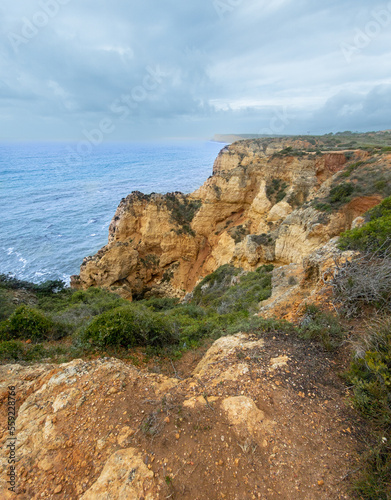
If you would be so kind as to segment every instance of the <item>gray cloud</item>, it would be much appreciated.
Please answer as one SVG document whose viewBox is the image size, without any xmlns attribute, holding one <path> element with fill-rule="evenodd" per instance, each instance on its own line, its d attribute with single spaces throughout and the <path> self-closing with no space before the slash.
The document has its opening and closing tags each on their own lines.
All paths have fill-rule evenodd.
<svg viewBox="0 0 391 500">
<path fill-rule="evenodd" d="M 4 0 L 0 13 L 0 93 L 1 139 L 81 139 L 84 130 L 94 128 L 106 117 L 116 125 L 109 139 L 131 139 L 183 136 L 207 137 L 216 133 L 274 131 L 281 133 L 327 132 L 344 129 L 359 130 L 389 128 L 391 84 L 391 1 L 373 7 L 367 0 L 325 1 L 320 5 L 308 0 L 207 0 L 182 2 L 149 0 L 143 2 L 88 0 L 81 2 L 74 0 Z M 151 71 L 159 75 L 151 80 Z"/>
</svg>

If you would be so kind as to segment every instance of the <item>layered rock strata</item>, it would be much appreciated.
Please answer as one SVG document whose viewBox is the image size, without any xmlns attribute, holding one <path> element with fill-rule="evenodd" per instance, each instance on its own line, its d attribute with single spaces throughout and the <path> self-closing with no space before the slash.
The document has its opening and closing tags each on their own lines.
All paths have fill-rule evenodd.
<svg viewBox="0 0 391 500">
<path fill-rule="evenodd" d="M 348 161 L 366 159 L 365 151 L 312 153 L 306 152 L 309 144 L 304 141 L 272 140 L 249 140 L 236 143 L 222 149 L 214 164 L 212 176 L 198 189 L 189 195 L 178 193 L 145 195 L 137 191 L 122 199 L 110 225 L 108 244 L 95 255 L 84 259 L 79 276 L 72 277 L 72 287 L 83 289 L 96 286 L 113 290 L 128 299 L 155 296 L 182 296 L 191 291 L 200 279 L 224 264 L 230 263 L 250 271 L 265 263 L 279 265 L 298 264 L 307 256 L 351 226 L 353 220 L 380 201 L 378 196 L 363 197 L 330 214 L 316 210 L 310 202 L 316 197 L 328 195 L 333 178 L 346 166 Z M 290 154 L 292 148 L 303 153 Z"/>
</svg>

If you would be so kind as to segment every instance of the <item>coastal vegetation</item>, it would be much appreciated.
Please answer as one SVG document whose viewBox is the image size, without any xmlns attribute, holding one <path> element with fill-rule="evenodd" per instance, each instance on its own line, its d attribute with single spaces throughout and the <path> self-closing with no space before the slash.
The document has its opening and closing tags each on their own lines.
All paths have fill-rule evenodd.
<svg viewBox="0 0 391 500">
<path fill-rule="evenodd" d="M 239 333 L 250 333 L 253 338 L 277 341 L 288 340 L 296 345 L 314 347 L 314 352 L 329 356 L 334 363 L 330 370 L 341 374 L 351 397 L 346 401 L 366 423 L 366 451 L 358 468 L 352 472 L 352 484 L 357 498 L 371 500 L 391 498 L 391 232 L 391 176 L 386 157 L 391 147 L 391 133 L 365 135 L 346 133 L 319 137 L 296 137 L 311 144 L 304 152 L 292 146 L 284 148 L 274 157 L 305 156 L 317 157 L 319 151 L 340 151 L 327 189 L 318 190 L 323 196 L 309 198 L 305 189 L 291 190 L 287 182 L 277 177 L 266 182 L 266 196 L 274 205 L 287 197 L 292 206 L 311 206 L 319 210 L 313 219 L 315 228 L 344 210 L 346 205 L 362 197 L 372 197 L 369 207 L 381 202 L 366 213 L 356 227 L 341 234 L 337 246 L 348 253 L 333 254 L 334 261 L 323 277 L 330 293 L 326 300 L 315 300 L 313 295 L 290 316 L 291 321 L 258 315 L 260 307 L 272 294 L 272 286 L 279 277 L 283 292 L 300 290 L 302 277 L 298 272 L 287 276 L 270 265 L 253 265 L 253 272 L 227 263 L 201 279 L 182 301 L 171 297 L 151 297 L 134 294 L 134 301 L 130 302 L 105 289 L 93 286 L 83 290 L 74 290 L 58 280 L 35 284 L 4 275 L 0 275 L 0 363 L 15 363 L 26 364 L 40 362 L 62 363 L 77 358 L 92 359 L 110 356 L 133 362 L 138 355 L 146 364 L 148 359 L 176 361 L 222 337 Z M 172 230 L 188 239 L 195 234 L 191 224 L 201 206 L 201 202 L 172 192 L 165 196 Z M 234 227 L 234 214 L 230 213 L 216 228 L 215 237 L 225 229 L 236 245 L 246 240 L 247 248 L 268 251 L 276 239 L 275 233 L 250 234 L 249 219 L 242 217 Z M 142 266 L 158 276 L 161 254 L 145 252 L 140 258 Z M 161 274 L 161 283 L 169 284 L 179 264 L 175 262 Z M 145 434 L 152 433 L 154 421 L 146 419 Z M 238 350 L 236 356 L 240 359 L 247 357 L 245 352 Z"/>
<path fill-rule="evenodd" d="M 183 351 L 196 346 L 204 339 L 252 329 L 262 324 L 262 320 L 253 316 L 259 302 L 269 297 L 271 293 L 271 272 L 274 266 L 262 266 L 253 272 L 247 272 L 226 264 L 206 278 L 197 286 L 187 304 L 180 304 L 177 299 L 163 298 L 153 298 L 130 303 L 113 293 L 97 288 L 75 291 L 58 282 L 50 282 L 40 285 L 35 285 L 6 276 L 0 276 L 0 313 L 3 320 L 0 324 L 0 360 L 5 361 L 29 361 L 41 358 L 61 362 L 80 356 L 96 355 L 104 351 L 122 357 L 127 357 L 129 348 L 143 347 L 151 352 L 179 356 Z M 21 301 L 26 303 L 15 305 Z"/>
</svg>

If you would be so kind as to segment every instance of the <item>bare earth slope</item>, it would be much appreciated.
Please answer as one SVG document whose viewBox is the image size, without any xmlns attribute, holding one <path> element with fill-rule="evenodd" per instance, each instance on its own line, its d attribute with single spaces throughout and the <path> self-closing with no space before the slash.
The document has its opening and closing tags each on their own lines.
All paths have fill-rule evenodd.
<svg viewBox="0 0 391 500">
<path fill-rule="evenodd" d="M 118 360 L 107 358 L 90 361 L 77 360 L 63 365 L 37 365 L 33 366 L 7 365 L 0 367 L 0 397 L 5 404 L 9 384 L 17 386 L 18 414 L 16 422 L 17 448 L 17 496 L 6 490 L 7 466 L 5 453 L 0 458 L 0 497 L 24 500 L 45 499 L 117 500 L 132 499 L 244 500 L 249 499 L 349 499 L 347 480 L 357 464 L 359 423 L 355 414 L 356 428 L 352 426 L 352 411 L 344 403 L 344 388 L 336 373 L 337 359 L 315 347 L 288 335 L 275 333 L 259 337 L 241 334 L 221 338 L 213 344 L 201 360 L 189 360 L 178 368 L 178 377 L 171 378 L 142 370 Z M 4 450 L 7 438 L 5 412 L 1 412 L 0 443 Z"/>
</svg>

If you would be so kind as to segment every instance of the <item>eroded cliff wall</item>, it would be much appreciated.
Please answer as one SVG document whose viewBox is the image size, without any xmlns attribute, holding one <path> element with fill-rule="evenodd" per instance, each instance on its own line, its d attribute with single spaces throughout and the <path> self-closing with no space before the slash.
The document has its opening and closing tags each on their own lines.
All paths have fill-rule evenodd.
<svg viewBox="0 0 391 500">
<path fill-rule="evenodd" d="M 266 262 L 281 265 L 300 262 L 305 257 L 351 226 L 354 219 L 379 202 L 381 198 L 376 195 L 360 197 L 329 213 L 315 209 L 314 199 L 326 196 L 339 173 L 348 166 L 367 159 L 368 153 L 364 151 L 308 151 L 310 144 L 305 141 L 282 139 L 240 141 L 222 149 L 215 162 L 212 176 L 197 190 L 188 196 L 178 193 L 145 195 L 136 191 L 122 200 L 110 225 L 108 244 L 92 257 L 84 259 L 79 276 L 72 277 L 72 286 L 83 288 L 97 286 L 111 289 L 130 299 L 153 295 L 180 297 L 192 290 L 199 280 L 223 264 L 230 263 L 251 270 Z"/>
</svg>

